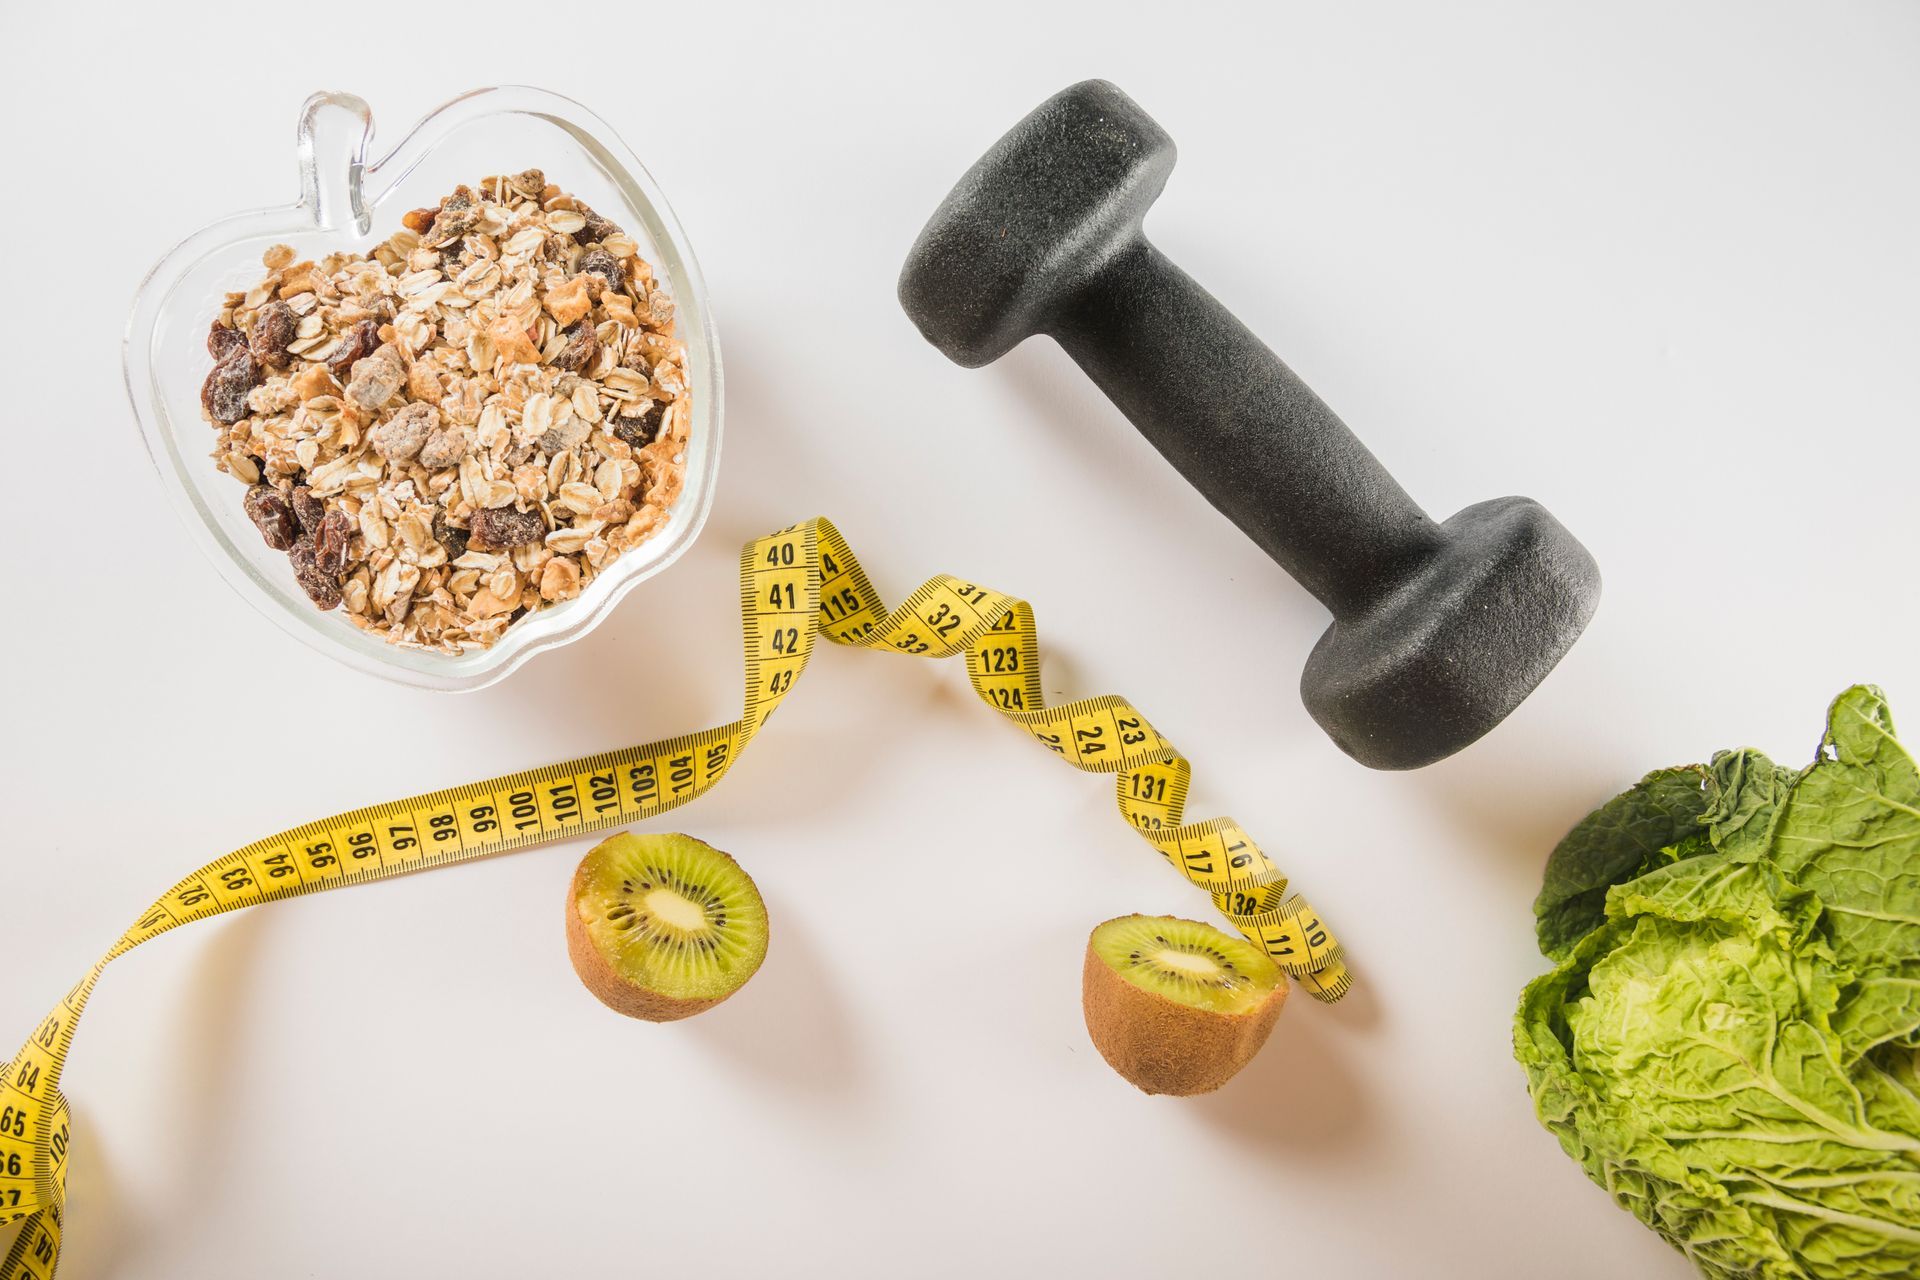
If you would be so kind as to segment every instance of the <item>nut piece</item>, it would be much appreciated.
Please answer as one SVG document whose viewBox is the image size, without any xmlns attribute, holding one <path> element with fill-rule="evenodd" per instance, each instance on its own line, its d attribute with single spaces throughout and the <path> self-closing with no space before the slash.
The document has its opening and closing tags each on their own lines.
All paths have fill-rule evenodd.
<svg viewBox="0 0 1920 1280">
<path fill-rule="evenodd" d="M 477 510 L 470 518 L 470 531 L 473 537 L 493 548 L 508 548 L 541 542 L 546 533 L 546 523 L 539 511 L 520 512 L 511 507 Z"/>
<path fill-rule="evenodd" d="M 243 502 L 243 510 L 259 530 L 267 545 L 276 551 L 287 551 L 295 545 L 297 532 L 295 516 L 290 506 L 277 490 L 268 485 L 256 484 L 248 490 Z"/>
<path fill-rule="evenodd" d="M 260 363 L 277 367 L 284 366 L 288 359 L 287 348 L 297 337 L 299 317 L 285 301 L 274 300 L 270 302 L 256 313 L 249 332 L 248 340 L 253 358 Z"/>
<path fill-rule="evenodd" d="M 367 438 L 374 451 L 390 461 L 399 462 L 411 461 L 420 454 L 439 421 L 439 412 L 433 405 L 420 402 L 412 402 L 400 409 L 392 418 L 372 428 Z M 359 369 L 371 365 L 386 366 L 386 361 L 376 357 L 362 362 L 356 369 L 355 383 L 360 381 Z M 349 394 L 354 394 L 350 385 Z"/>
<path fill-rule="evenodd" d="M 557 556 L 546 562 L 542 569 L 539 584 L 539 595 L 547 602 L 556 602 L 573 598 L 580 593 L 580 572 L 574 561 L 566 556 Z"/>
<path fill-rule="evenodd" d="M 432 471 L 456 466 L 471 453 L 475 442 L 474 434 L 470 428 L 456 425 L 439 430 L 429 436 L 419 453 L 420 464 Z M 408 409 L 423 407 L 416 403 Z"/>
<path fill-rule="evenodd" d="M 215 366 L 203 384 L 202 395 L 203 406 L 215 422 L 230 426 L 248 415 L 248 395 L 259 382 L 259 368 L 246 350 L 239 350 Z"/>
</svg>

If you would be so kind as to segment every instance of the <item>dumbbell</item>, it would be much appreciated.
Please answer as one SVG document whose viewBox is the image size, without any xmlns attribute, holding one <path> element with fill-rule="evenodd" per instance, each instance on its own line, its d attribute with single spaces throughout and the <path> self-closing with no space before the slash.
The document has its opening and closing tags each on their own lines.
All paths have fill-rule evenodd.
<svg viewBox="0 0 1920 1280">
<path fill-rule="evenodd" d="M 907 314 L 932 344 L 966 368 L 988 364 L 1034 333 L 1052 336 L 1163 455 L 1227 517 L 1330 609 L 1334 620 L 1307 659 L 1300 690 L 1309 712 L 1343 750 L 1370 767 L 1407 770 L 1441 759 L 1481 737 L 1526 698 L 1578 638 L 1597 605 L 1600 578 L 1592 556 L 1550 513 L 1531 499 L 1510 497 L 1474 504 L 1441 524 L 1432 520 L 1322 401 L 1265 345 L 1145 238 L 1141 223 L 1176 162 L 1174 142 L 1149 115 L 1114 85 L 1094 79 L 1069 87 L 1023 118 L 971 168 L 937 209 L 911 250 L 897 289 Z"/>
</svg>

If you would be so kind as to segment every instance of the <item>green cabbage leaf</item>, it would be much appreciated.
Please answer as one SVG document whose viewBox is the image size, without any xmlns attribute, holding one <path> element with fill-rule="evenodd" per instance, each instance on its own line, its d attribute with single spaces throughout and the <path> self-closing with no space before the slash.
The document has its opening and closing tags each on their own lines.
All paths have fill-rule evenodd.
<svg viewBox="0 0 1920 1280">
<path fill-rule="evenodd" d="M 1785 770 L 1756 751 L 1723 752 L 1708 765 L 1658 771 L 1581 822 L 1553 853 L 1536 910 L 1540 948 L 1558 965 L 1526 988 L 1516 1017 L 1515 1044 L 1540 1120 L 1595 1182 L 1717 1280 L 1913 1280 L 1920 1275 L 1920 800 L 1920 773 L 1897 739 L 1880 690 L 1860 685 L 1835 700 L 1818 757 L 1804 771 Z"/>
</svg>

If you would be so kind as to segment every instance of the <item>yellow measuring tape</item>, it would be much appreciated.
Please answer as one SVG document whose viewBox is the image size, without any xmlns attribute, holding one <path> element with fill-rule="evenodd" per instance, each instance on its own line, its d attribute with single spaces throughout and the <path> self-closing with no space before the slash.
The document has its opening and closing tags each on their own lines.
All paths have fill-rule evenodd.
<svg viewBox="0 0 1920 1280">
<path fill-rule="evenodd" d="M 1084 771 L 1116 774 L 1118 806 L 1130 824 L 1318 1000 L 1335 1002 L 1351 985 L 1339 945 L 1308 903 L 1287 891 L 1287 880 L 1233 819 L 1181 822 L 1191 773 L 1188 763 L 1129 701 L 1110 695 L 1047 708 L 1042 698 L 1035 616 L 1027 602 L 950 576 L 936 576 L 889 612 L 836 528 L 817 518 L 747 544 L 741 557 L 740 588 L 746 656 L 746 689 L 742 719 L 721 728 L 352 811 L 278 833 L 214 860 L 169 889 L 54 1008 L 0 1075 L 0 1225 L 29 1218 L 0 1267 L 0 1280 L 52 1277 L 60 1249 L 70 1114 L 58 1083 L 77 1022 L 105 966 L 127 951 L 180 925 L 261 903 L 379 879 L 644 820 L 692 800 L 714 786 L 794 686 L 819 634 L 838 644 L 940 658 L 964 652 L 970 681 L 980 698 L 1051 751 Z"/>
</svg>

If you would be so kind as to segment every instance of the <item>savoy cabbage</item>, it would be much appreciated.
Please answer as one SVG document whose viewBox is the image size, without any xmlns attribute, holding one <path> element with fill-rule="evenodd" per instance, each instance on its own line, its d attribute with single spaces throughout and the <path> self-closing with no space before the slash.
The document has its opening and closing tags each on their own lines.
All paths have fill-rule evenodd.
<svg viewBox="0 0 1920 1280">
<path fill-rule="evenodd" d="M 1784 770 L 1756 751 L 1722 753 L 1710 765 L 1658 771 L 1581 822 L 1553 853 L 1536 910 L 1541 948 L 1558 966 L 1526 987 L 1516 1018 L 1515 1044 L 1540 1119 L 1593 1180 L 1716 1280 L 1913 1280 L 1920 1275 L 1920 772 L 1896 738 L 1883 694 L 1860 685 L 1835 700 L 1819 755 L 1804 771 Z"/>
</svg>

